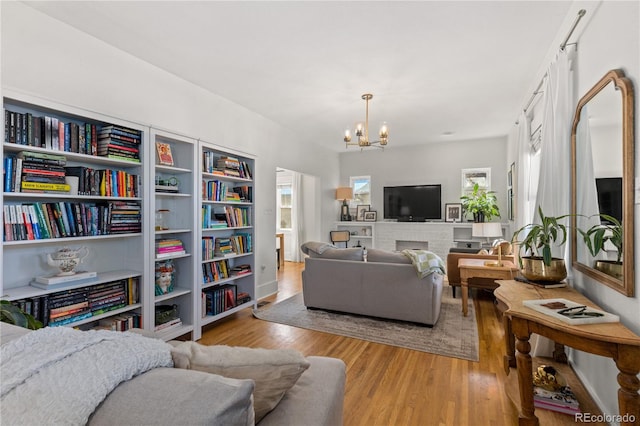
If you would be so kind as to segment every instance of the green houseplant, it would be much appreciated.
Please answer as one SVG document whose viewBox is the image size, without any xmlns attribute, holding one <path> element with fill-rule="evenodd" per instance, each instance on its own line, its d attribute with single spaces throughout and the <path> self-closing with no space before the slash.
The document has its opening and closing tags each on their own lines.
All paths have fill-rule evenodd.
<svg viewBox="0 0 640 426">
<path fill-rule="evenodd" d="M 23 311 L 18 307 L 14 305 L 9 301 L 5 300 L 0 300 L 0 321 L 4 322 L 25 328 L 35 330 L 43 327 L 43 324 L 31 315 Z"/>
<path fill-rule="evenodd" d="M 559 221 L 571 215 L 551 216 L 545 216 L 539 205 L 538 212 L 540 223 L 532 223 L 524 226 L 513 233 L 512 243 L 518 243 L 520 252 L 524 249 L 527 256 L 519 256 L 521 272 L 525 278 L 534 281 L 562 281 L 567 275 L 564 259 L 554 258 L 552 254 L 552 245 L 562 246 L 567 241 L 567 227 Z M 518 241 L 519 234 L 529 231 L 522 240 Z"/>
<path fill-rule="evenodd" d="M 617 250 L 617 258 L 615 261 L 601 260 L 596 260 L 595 268 L 603 272 L 618 278 L 622 277 L 623 234 L 623 226 L 617 219 L 609 215 L 603 214 L 598 214 L 598 216 L 606 221 L 592 226 L 588 230 L 577 229 L 582 236 L 583 240 L 591 255 L 595 258 L 601 251 L 605 251 L 605 244 L 609 241 Z"/>
<path fill-rule="evenodd" d="M 480 222 L 489 221 L 494 217 L 500 217 L 499 208 L 497 204 L 497 199 L 494 191 L 487 191 L 480 188 L 478 183 L 474 183 L 472 193 L 461 196 L 460 200 L 464 211 L 473 215 L 475 222 Z"/>
</svg>

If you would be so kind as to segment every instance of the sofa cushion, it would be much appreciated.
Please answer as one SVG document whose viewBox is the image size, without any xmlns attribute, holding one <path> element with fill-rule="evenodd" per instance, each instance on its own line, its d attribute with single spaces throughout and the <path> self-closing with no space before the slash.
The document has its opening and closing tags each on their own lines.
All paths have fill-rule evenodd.
<svg viewBox="0 0 640 426">
<path fill-rule="evenodd" d="M 410 264 L 412 263 L 410 258 L 400 252 L 394 252 L 385 250 L 375 249 L 367 249 L 367 261 L 370 262 L 396 263 L 399 264 Z"/>
<path fill-rule="evenodd" d="M 313 258 L 318 258 L 340 260 L 363 261 L 363 257 L 364 251 L 362 247 L 346 248 L 338 248 L 332 244 L 319 242 L 307 242 L 301 245 L 301 251 Z"/>
<path fill-rule="evenodd" d="M 305 370 L 309 367 L 309 363 L 302 354 L 294 350 L 284 349 L 267 349 L 223 346 L 224 345 L 206 346 L 191 341 L 183 342 L 172 341 L 172 355 L 175 367 L 203 371 L 237 379 L 251 379 L 255 381 L 254 400 L 255 418 L 256 424 L 278 404 L 284 395 L 296 382 Z"/>
<path fill-rule="evenodd" d="M 238 380 L 197 371 L 189 371 L 172 368 L 156 368 L 122 383 L 110 393 L 89 418 L 88 426 L 135 425 L 157 425 L 161 426 L 188 425 L 255 425 L 254 414 L 251 397 L 255 384 L 250 380 Z"/>
</svg>

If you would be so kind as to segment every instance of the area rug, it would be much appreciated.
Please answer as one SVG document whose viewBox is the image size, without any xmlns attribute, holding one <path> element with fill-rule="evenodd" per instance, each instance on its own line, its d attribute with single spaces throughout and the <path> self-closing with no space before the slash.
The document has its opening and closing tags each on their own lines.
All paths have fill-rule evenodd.
<svg viewBox="0 0 640 426">
<path fill-rule="evenodd" d="M 259 319 L 373 342 L 478 362 L 478 334 L 473 303 L 470 299 L 468 317 L 463 317 L 461 310 L 461 298 L 454 299 L 451 295 L 451 290 L 448 286 L 444 288 L 440 318 L 435 326 L 431 328 L 412 323 L 393 321 L 361 316 L 311 309 L 309 310 L 304 306 L 302 292 L 273 305 L 267 304 L 253 311 L 253 315 Z"/>
</svg>

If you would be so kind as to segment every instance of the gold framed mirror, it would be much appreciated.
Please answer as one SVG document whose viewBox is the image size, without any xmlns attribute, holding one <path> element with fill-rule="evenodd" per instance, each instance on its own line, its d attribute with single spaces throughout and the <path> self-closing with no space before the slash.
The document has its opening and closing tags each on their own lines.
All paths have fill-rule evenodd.
<svg viewBox="0 0 640 426">
<path fill-rule="evenodd" d="M 633 85 L 622 70 L 616 69 L 608 72 L 578 102 L 573 122 L 571 140 L 571 222 L 573 230 L 581 230 L 572 233 L 571 250 L 572 264 L 575 269 L 629 297 L 634 296 L 634 99 Z"/>
</svg>

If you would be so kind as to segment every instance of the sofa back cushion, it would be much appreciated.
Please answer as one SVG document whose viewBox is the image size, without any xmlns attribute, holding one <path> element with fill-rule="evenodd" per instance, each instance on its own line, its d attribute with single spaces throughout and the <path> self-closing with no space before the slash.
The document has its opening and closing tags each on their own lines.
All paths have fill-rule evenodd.
<svg viewBox="0 0 640 426">
<path fill-rule="evenodd" d="M 399 264 L 411 264 L 411 260 L 406 256 L 400 252 L 394 252 L 385 250 L 375 249 L 367 249 L 367 261 L 370 262 L 396 263 Z"/>
<path fill-rule="evenodd" d="M 332 259 L 341 260 L 363 261 L 363 247 L 345 248 L 338 248 L 331 244 L 311 241 L 312 242 L 306 242 L 301 245 L 301 251 L 313 258 Z"/>
</svg>

